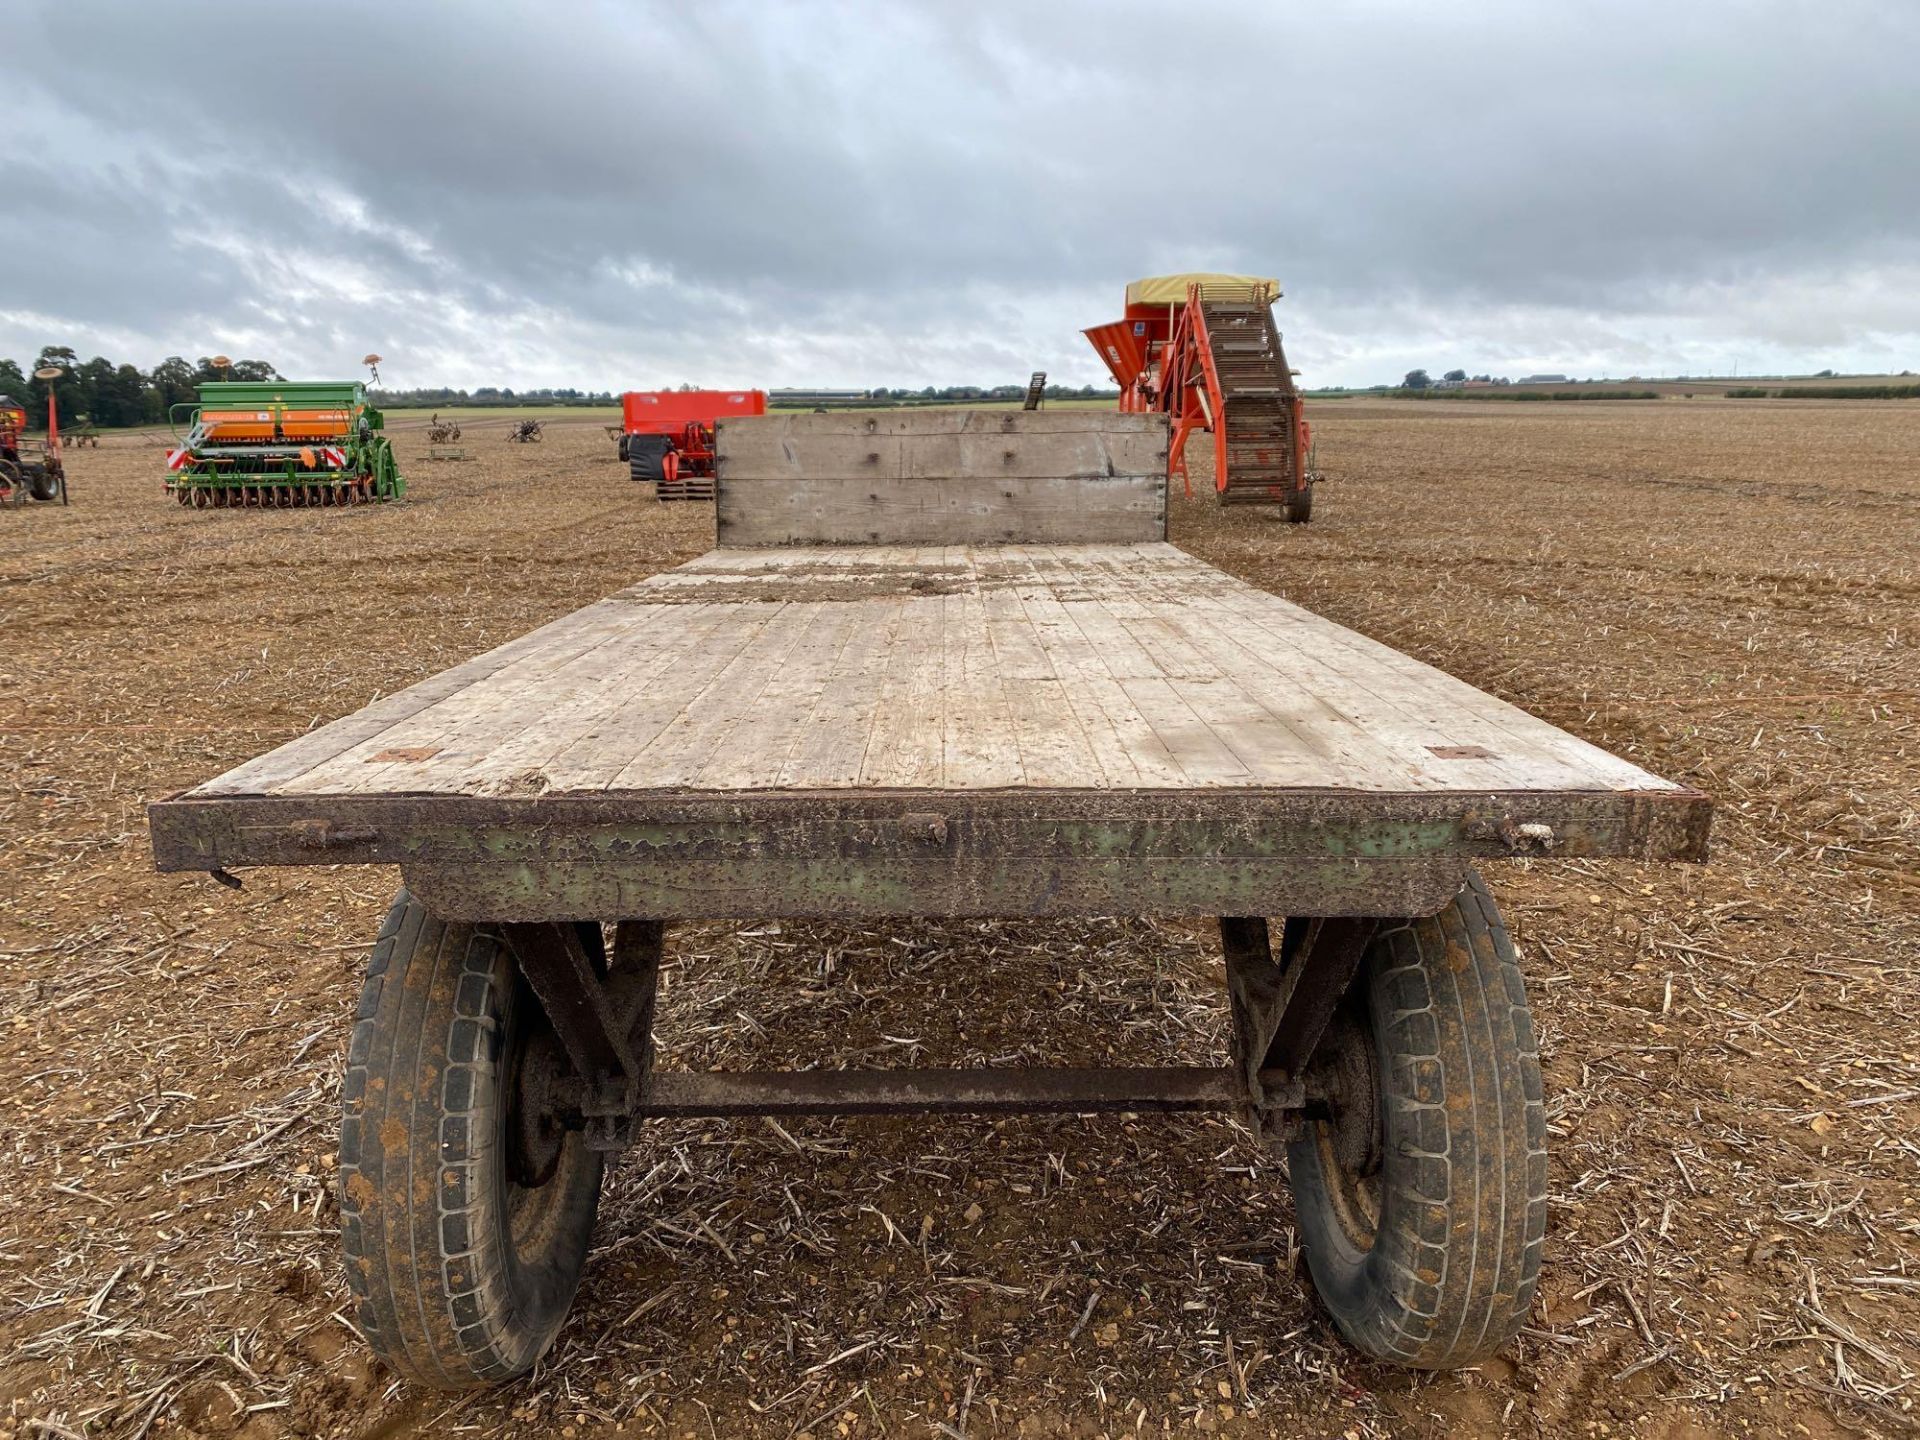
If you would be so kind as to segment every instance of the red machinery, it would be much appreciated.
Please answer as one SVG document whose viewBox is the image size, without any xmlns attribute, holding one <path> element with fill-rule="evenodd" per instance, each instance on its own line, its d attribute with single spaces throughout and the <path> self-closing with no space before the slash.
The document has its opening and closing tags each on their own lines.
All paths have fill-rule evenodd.
<svg viewBox="0 0 1920 1440">
<path fill-rule="evenodd" d="M 0 394 L 0 505 L 17 505 L 26 500 L 68 502 L 55 403 L 50 388 L 48 399 L 48 428 L 45 440 L 36 444 L 24 440 L 26 408 L 9 397 Z M 54 366 L 35 371 L 36 379 L 58 378 L 63 372 Z"/>
<path fill-rule="evenodd" d="M 628 460 L 632 480 L 654 482 L 660 499 L 705 499 L 713 496 L 715 426 L 721 418 L 765 415 L 768 400 L 764 390 L 728 391 L 682 390 L 650 392 L 628 392 L 623 395 L 623 431 L 619 442 L 621 458 Z"/>
<path fill-rule="evenodd" d="M 1127 286 L 1125 319 L 1083 331 L 1120 385 L 1122 412 L 1164 412 L 1173 418 L 1168 474 L 1178 475 L 1192 494 L 1184 453 L 1191 432 L 1204 429 L 1214 435 L 1214 480 L 1221 502 L 1281 506 L 1289 522 L 1304 522 L 1310 517 L 1315 479 L 1309 427 L 1270 310 L 1281 291 L 1276 280 L 1231 275 L 1191 274 L 1149 278 Z"/>
</svg>

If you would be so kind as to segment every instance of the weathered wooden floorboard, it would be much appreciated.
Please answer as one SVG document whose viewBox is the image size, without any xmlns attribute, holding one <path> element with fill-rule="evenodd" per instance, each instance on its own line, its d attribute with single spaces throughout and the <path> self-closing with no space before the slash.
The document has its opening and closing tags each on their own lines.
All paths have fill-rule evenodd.
<svg viewBox="0 0 1920 1440">
<path fill-rule="evenodd" d="M 857 784 L 885 788 L 937 788 L 942 784 L 944 756 L 944 694 L 940 674 L 933 661 L 944 654 L 948 596 L 913 597 L 905 601 L 901 629 L 903 642 L 892 649 L 880 691 L 866 703 L 868 740 Z"/>
<path fill-rule="evenodd" d="M 805 784 L 841 787 L 857 784 L 870 740 L 872 706 L 885 678 L 889 656 L 904 649 L 901 622 L 908 602 L 892 596 L 869 605 L 844 607 L 857 617 L 854 633 L 791 743 L 775 784 L 784 789 Z"/>
<path fill-rule="evenodd" d="M 1677 788 L 1453 678 L 1207 567 L 1162 542 L 1114 545 L 816 547 L 710 554 L 334 724 L 204 786 L 195 795 L 523 795 L 690 791 L 1305 788 L 1379 793 L 1672 792 Z"/>
</svg>

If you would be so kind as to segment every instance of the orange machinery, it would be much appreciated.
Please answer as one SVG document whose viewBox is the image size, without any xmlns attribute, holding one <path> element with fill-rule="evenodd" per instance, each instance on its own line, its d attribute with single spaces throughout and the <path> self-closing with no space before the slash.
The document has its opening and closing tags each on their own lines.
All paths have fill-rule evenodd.
<svg viewBox="0 0 1920 1440">
<path fill-rule="evenodd" d="M 720 419 L 766 414 L 767 396 L 763 390 L 626 392 L 622 397 L 623 423 L 619 444 L 621 457 L 629 462 L 631 479 L 654 482 L 660 499 L 709 499 L 713 492 L 715 427 Z"/>
<path fill-rule="evenodd" d="M 1148 278 L 1128 285 L 1124 319 L 1084 330 L 1120 387 L 1122 412 L 1166 412 L 1173 420 L 1168 469 L 1193 493 L 1184 452 L 1196 429 L 1214 435 L 1213 478 L 1221 502 L 1278 506 L 1289 521 L 1303 522 L 1310 518 L 1315 474 L 1309 428 L 1271 311 L 1281 292 L 1277 280 L 1205 273 Z"/>
<path fill-rule="evenodd" d="M 0 395 L 0 505 L 17 505 L 26 500 L 49 501 L 58 498 L 62 504 L 69 503 L 54 398 L 49 389 L 47 435 L 42 442 L 25 441 L 27 410 L 10 396 Z M 59 375 L 58 370 L 36 371 L 36 378 L 47 379 Z"/>
<path fill-rule="evenodd" d="M 9 453 L 17 456 L 21 437 L 26 427 L 26 412 L 24 407 L 7 395 L 0 395 L 0 453 Z"/>
</svg>

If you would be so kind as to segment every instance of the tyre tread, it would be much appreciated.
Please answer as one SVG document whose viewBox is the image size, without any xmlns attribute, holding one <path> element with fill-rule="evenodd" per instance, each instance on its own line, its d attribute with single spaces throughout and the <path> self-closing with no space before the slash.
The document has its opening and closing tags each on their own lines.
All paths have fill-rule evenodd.
<svg viewBox="0 0 1920 1440">
<path fill-rule="evenodd" d="M 356 1013 L 342 1093 L 340 1180 L 342 1238 L 357 1324 L 377 1353 L 408 1377 L 445 1389 L 466 1388 L 523 1374 L 550 1342 L 566 1306 L 547 1316 L 524 1313 L 500 1248 L 499 1183 L 493 1176 L 499 1127 L 488 1097 L 497 1089 L 491 1073 L 501 1060 L 500 987 L 515 974 L 503 940 L 483 929 L 439 921 L 403 889 L 376 937 Z M 585 1182 L 597 1196 L 598 1158 Z M 588 1195 L 584 1213 L 590 1226 L 594 1199 Z"/>
<path fill-rule="evenodd" d="M 1360 1276 L 1335 1277 L 1331 1246 L 1318 1255 L 1311 1236 L 1318 1225 L 1332 1224 L 1321 1212 L 1319 1160 L 1310 1143 L 1293 1146 L 1291 1169 L 1309 1242 L 1309 1261 L 1323 1297 L 1350 1341 L 1376 1357 L 1419 1368 L 1450 1369 L 1482 1360 L 1514 1337 L 1531 1308 L 1544 1247 L 1547 1183 L 1544 1100 L 1535 1040 L 1517 956 L 1489 892 L 1476 874 L 1440 914 L 1382 929 L 1369 951 L 1366 982 L 1380 1030 L 1380 1090 L 1390 1146 L 1382 1222 Z"/>
</svg>

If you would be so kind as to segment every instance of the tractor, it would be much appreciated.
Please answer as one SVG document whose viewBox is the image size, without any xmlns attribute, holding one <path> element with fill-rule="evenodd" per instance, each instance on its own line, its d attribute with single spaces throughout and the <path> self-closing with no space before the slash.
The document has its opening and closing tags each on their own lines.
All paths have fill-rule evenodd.
<svg viewBox="0 0 1920 1440">
<path fill-rule="evenodd" d="M 401 498 L 405 491 L 379 411 L 368 403 L 362 382 L 275 382 L 211 382 L 200 385 L 197 403 L 174 406 L 170 418 L 177 443 L 168 453 L 166 489 L 184 506 L 196 508 L 274 508 L 348 505 Z"/>
<path fill-rule="evenodd" d="M 732 391 L 683 390 L 679 391 L 629 392 L 622 395 L 623 431 L 620 442 L 621 455 L 629 462 L 631 480 L 653 482 L 658 499 L 709 499 L 714 495 L 714 429 L 719 419 L 766 414 L 767 394 L 760 390 Z"/>
<path fill-rule="evenodd" d="M 66 505 L 68 498 L 55 404 L 50 390 L 48 398 L 48 428 L 46 438 L 36 442 L 25 438 L 27 412 L 24 406 L 8 396 L 0 394 L 0 506 L 16 507 L 29 500 L 45 502 L 57 499 Z M 37 378 L 46 378 L 45 372 L 36 372 Z"/>
<path fill-rule="evenodd" d="M 1184 451 L 1194 430 L 1210 431 L 1214 439 L 1214 484 L 1221 503 L 1279 506 L 1288 522 L 1302 523 L 1310 519 L 1316 472 L 1309 428 L 1270 308 L 1281 293 L 1277 280 L 1221 274 L 1185 274 L 1138 280 L 1127 287 L 1124 319 L 1083 331 L 1121 388 L 1120 410 L 1131 413 L 1162 412 L 1172 417 L 1168 470 L 1193 494 Z"/>
</svg>

